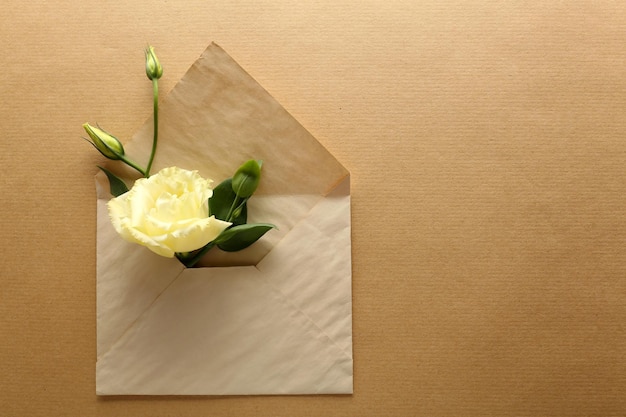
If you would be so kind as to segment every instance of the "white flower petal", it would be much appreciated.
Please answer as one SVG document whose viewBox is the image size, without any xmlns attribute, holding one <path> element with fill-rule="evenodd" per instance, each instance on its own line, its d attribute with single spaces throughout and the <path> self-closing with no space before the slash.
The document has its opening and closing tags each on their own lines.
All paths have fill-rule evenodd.
<svg viewBox="0 0 626 417">
<path fill-rule="evenodd" d="M 109 201 L 108 208 L 112 223 L 118 233 L 126 240 L 143 245 L 161 256 L 172 257 L 175 252 L 188 252 L 202 247 L 214 239 L 231 224 L 208 216 L 208 199 L 212 196 L 211 181 L 200 177 L 197 171 L 189 171 L 174 167 L 168 167 L 148 178 L 138 179 L 130 191 Z"/>
<path fill-rule="evenodd" d="M 188 252 L 200 248 L 204 246 L 213 240 L 224 230 L 232 224 L 217 219 L 213 216 L 196 221 L 183 228 L 179 228 L 171 233 L 169 239 L 163 243 L 172 248 L 176 252 Z"/>
<path fill-rule="evenodd" d="M 165 240 L 168 235 L 164 235 L 152 237 L 145 234 L 133 228 L 130 228 L 129 231 L 134 239 L 135 243 L 137 243 L 147 247 L 149 249 L 155 253 L 162 256 L 172 258 L 175 254 L 173 250 L 169 247 L 158 240 Z"/>
</svg>

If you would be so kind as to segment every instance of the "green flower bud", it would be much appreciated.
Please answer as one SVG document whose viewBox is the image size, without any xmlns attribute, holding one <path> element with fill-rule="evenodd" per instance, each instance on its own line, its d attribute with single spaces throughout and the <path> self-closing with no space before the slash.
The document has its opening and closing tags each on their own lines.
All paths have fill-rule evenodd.
<svg viewBox="0 0 626 417">
<path fill-rule="evenodd" d="M 94 146 L 99 151 L 106 157 L 113 160 L 120 160 L 124 155 L 124 149 L 120 141 L 116 138 L 103 130 L 85 123 L 83 127 L 91 139 Z"/>
<path fill-rule="evenodd" d="M 249 160 L 239 167 L 233 176 L 232 183 L 232 189 L 239 198 L 248 198 L 254 193 L 259 184 L 260 180 L 262 161 Z"/>
<path fill-rule="evenodd" d="M 152 46 L 148 46 L 145 50 L 146 66 L 146 71 L 147 77 L 151 80 L 155 79 L 159 79 L 162 75 L 163 69 L 156 55 Z"/>
<path fill-rule="evenodd" d="M 232 219 L 236 219 L 241 215 L 242 211 L 242 206 L 239 206 L 234 210 L 232 215 L 231 217 Z"/>
</svg>

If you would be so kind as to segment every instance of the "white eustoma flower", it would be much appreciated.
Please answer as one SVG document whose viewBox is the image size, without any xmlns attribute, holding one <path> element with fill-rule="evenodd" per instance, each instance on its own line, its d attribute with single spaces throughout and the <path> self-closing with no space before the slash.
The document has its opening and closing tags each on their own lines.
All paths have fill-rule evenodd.
<svg viewBox="0 0 626 417">
<path fill-rule="evenodd" d="M 197 171 L 190 171 L 175 167 L 168 167 L 147 178 L 138 179 L 128 192 L 110 200 L 108 204 L 109 215 L 116 230 L 127 241 L 143 245 L 160 256 L 173 257 L 176 252 L 189 252 L 204 247 L 232 224 L 208 215 L 208 200 L 212 195 L 211 185 L 212 181 L 202 178 Z"/>
</svg>

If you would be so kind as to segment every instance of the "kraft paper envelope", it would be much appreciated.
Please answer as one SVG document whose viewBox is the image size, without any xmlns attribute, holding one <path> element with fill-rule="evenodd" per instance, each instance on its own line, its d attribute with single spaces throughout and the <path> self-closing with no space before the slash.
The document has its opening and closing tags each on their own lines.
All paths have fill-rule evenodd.
<svg viewBox="0 0 626 417">
<path fill-rule="evenodd" d="M 218 46 L 212 43 L 161 103 L 159 143 L 153 172 L 169 165 L 198 170 L 203 177 L 214 179 L 214 185 L 231 176 L 241 163 L 249 159 L 263 159 L 261 186 L 249 202 L 249 222 L 271 222 L 278 227 L 245 251 L 226 255 L 210 252 L 202 268 L 186 269 L 175 259 L 163 258 L 138 245 L 125 242 L 114 230 L 107 215 L 108 183 L 103 174 L 96 175 L 98 228 L 97 233 L 97 342 L 96 391 L 102 395 L 340 394 L 352 392 L 351 276 L 349 173 L 291 116 Z M 139 160 L 148 156 L 152 138 L 152 120 L 148 121 L 125 146 L 127 155 Z M 129 179 L 133 174 L 112 162 L 108 168 Z"/>
</svg>

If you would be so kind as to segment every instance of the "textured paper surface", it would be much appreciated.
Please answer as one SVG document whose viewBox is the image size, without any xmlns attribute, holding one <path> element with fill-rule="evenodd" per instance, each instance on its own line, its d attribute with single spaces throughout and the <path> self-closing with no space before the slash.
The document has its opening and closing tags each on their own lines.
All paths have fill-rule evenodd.
<svg viewBox="0 0 626 417">
<path fill-rule="evenodd" d="M 4 0 L 0 8 L 0 133 L 0 188 L 3 193 L 0 208 L 0 414 L 10 416 L 262 417 L 547 416 L 623 416 L 626 405 L 626 251 L 626 180 L 626 111 L 626 1 L 565 1 L 389 0 L 292 2 L 283 0 L 154 2 L 146 0 L 37 2 Z M 354 392 L 351 396 L 107 397 L 95 396 L 96 326 L 96 220 L 93 177 L 105 159 L 81 140 L 83 122 L 99 123 L 127 142 L 151 113 L 151 90 L 143 68 L 143 46 L 153 43 L 166 68 L 160 85 L 163 99 L 211 41 L 215 40 L 351 172 Z"/>
<path fill-rule="evenodd" d="M 205 178 L 228 178 L 242 162 L 255 157 L 264 161 L 262 185 L 249 205 L 250 222 L 262 220 L 275 223 L 278 233 L 268 233 L 257 246 L 231 256 L 231 262 L 242 266 L 185 269 L 176 259 L 162 259 L 142 247 L 122 241 L 110 223 L 106 206 L 109 196 L 103 173 L 98 175 L 98 207 L 97 306 L 98 356 L 96 368 L 96 391 L 101 395 L 350 394 L 352 389 L 351 276 L 349 180 L 347 171 L 301 126 L 218 46 L 212 43 L 180 81 L 160 106 L 160 144 L 155 168 L 174 165 L 188 169 L 197 168 Z M 129 155 L 148 150 L 151 139 L 150 120 L 125 148 Z"/>
</svg>

